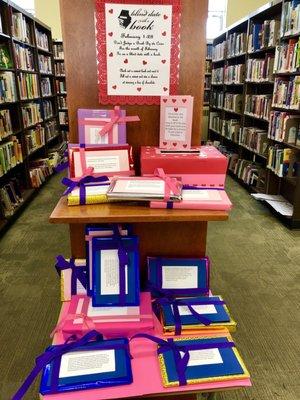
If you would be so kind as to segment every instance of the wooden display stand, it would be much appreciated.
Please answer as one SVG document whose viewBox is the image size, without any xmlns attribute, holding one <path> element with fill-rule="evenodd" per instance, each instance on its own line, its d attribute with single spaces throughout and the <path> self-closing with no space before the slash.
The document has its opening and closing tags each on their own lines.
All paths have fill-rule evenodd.
<svg viewBox="0 0 300 400">
<path fill-rule="evenodd" d="M 70 227 L 71 252 L 73 257 L 85 257 L 84 226 L 88 223 L 132 223 L 134 232 L 140 239 L 140 245 L 142 280 L 145 276 L 146 255 L 203 257 L 206 252 L 207 221 L 225 221 L 229 213 L 218 211 L 151 209 L 146 205 L 105 204 L 68 207 L 66 198 L 62 198 L 57 205 L 50 217 L 50 223 L 68 223 Z M 77 125 L 77 108 L 99 108 L 96 67 L 95 33 L 94 28 L 94 0 L 86 0 L 83 5 L 81 0 L 60 0 L 65 55 L 65 63 L 67 78 L 69 119 L 70 117 L 70 142 L 78 142 Z M 202 1 L 194 0 L 182 0 L 181 35 L 180 78 L 179 94 L 188 94 L 194 96 L 193 145 L 200 145 L 200 128 L 202 113 L 204 71 L 205 61 L 205 31 L 207 12 L 207 0 Z M 159 106 L 125 106 L 128 115 L 139 115 L 141 124 L 131 124 L 127 127 L 128 141 L 134 148 L 137 157 L 140 145 L 157 145 L 159 133 Z M 196 400 L 197 394 L 193 393 L 191 388 L 191 392 L 183 395 L 167 396 L 170 400 L 180 398 L 187 400 Z M 213 398 L 213 394 L 207 394 L 202 398 Z M 163 398 L 162 394 L 156 394 L 156 399 Z"/>
</svg>

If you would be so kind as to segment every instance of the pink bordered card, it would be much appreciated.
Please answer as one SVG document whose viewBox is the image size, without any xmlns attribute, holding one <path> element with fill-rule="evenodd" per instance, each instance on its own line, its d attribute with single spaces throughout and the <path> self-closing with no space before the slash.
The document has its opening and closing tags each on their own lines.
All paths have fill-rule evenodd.
<svg viewBox="0 0 300 400">
<path fill-rule="evenodd" d="M 193 96 L 169 96 L 165 97 L 161 97 L 160 116 L 160 149 L 177 150 L 189 150 L 191 147 L 191 137 L 193 113 Z"/>
</svg>

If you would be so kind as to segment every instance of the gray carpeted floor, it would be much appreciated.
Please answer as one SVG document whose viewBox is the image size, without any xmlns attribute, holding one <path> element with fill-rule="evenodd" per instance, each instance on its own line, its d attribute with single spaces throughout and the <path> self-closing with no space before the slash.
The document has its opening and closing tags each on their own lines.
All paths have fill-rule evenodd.
<svg viewBox="0 0 300 400">
<path fill-rule="evenodd" d="M 299 311 L 297 307 L 300 283 L 299 271 L 300 259 L 300 232 L 289 230 L 276 220 L 263 205 L 250 198 L 249 194 L 236 183 L 229 178 L 228 190 L 235 207 L 228 222 L 217 222 L 209 224 L 208 253 L 212 260 L 212 289 L 215 294 L 222 294 L 229 306 L 231 313 L 238 323 L 238 329 L 234 337 L 252 376 L 253 387 L 248 389 L 218 394 L 218 400 L 300 400 L 299 356 L 300 344 L 299 330 L 300 326 Z M 69 252 L 68 231 L 67 226 L 48 224 L 48 217 L 56 203 L 62 190 L 59 184 L 60 176 L 54 176 L 0 241 L 1 267 L 0 271 L 1 293 L 0 364 L 0 400 L 8 400 L 33 366 L 34 358 L 50 344 L 49 334 L 54 326 L 60 309 L 58 277 L 53 267 L 55 255 L 61 253 L 67 256 Z M 36 399 L 38 387 L 37 382 L 28 393 L 26 399 Z"/>
</svg>

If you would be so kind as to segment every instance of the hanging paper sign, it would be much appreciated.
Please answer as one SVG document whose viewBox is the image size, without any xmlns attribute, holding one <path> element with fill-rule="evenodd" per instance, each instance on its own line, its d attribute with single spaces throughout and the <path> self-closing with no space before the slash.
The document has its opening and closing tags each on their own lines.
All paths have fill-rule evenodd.
<svg viewBox="0 0 300 400">
<path fill-rule="evenodd" d="M 176 94 L 178 85 L 179 73 L 179 33 L 180 11 L 180 0 L 96 0 L 96 19 L 97 41 L 98 73 L 100 103 L 105 104 L 117 103 L 122 104 L 160 104 L 160 96 Z"/>
</svg>

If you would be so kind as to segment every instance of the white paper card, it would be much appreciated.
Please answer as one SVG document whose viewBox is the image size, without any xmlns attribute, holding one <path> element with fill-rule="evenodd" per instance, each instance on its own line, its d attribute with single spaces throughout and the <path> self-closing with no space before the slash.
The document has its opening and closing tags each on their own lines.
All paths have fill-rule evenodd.
<svg viewBox="0 0 300 400">
<path fill-rule="evenodd" d="M 199 314 L 217 314 L 217 311 L 214 305 L 192 305 L 192 308 Z M 192 315 L 192 314 L 187 306 L 178 306 L 179 312 L 179 314 L 183 316 L 186 315 Z M 172 308 L 173 310 L 173 305 Z"/>
<path fill-rule="evenodd" d="M 101 269 L 100 273 L 101 277 L 101 295 L 116 295 L 120 294 L 119 264 L 118 249 L 109 249 L 107 250 L 101 250 L 100 254 L 101 262 Z M 129 267 L 125 266 L 125 291 L 128 295 L 128 268 Z"/>
<path fill-rule="evenodd" d="M 116 371 L 114 370 L 116 369 L 115 354 L 115 350 L 111 349 L 112 350 L 96 350 L 72 352 L 64 354 L 61 358 L 61 362 L 59 374 L 59 378 L 62 378 L 78 376 L 96 374 Z"/>
<path fill-rule="evenodd" d="M 94 173 L 98 173 L 111 172 L 120 171 L 120 160 L 118 156 L 96 156 L 86 155 L 86 164 L 87 168 L 92 167 L 94 168 Z"/>
<path fill-rule="evenodd" d="M 198 201 L 220 201 L 222 200 L 220 194 L 217 190 L 193 190 L 186 189 L 182 190 L 182 197 L 183 201 L 193 201 L 191 200 Z"/>
<path fill-rule="evenodd" d="M 186 133 L 187 127 L 187 107 L 165 107 L 165 140 L 171 140 L 184 141 Z"/>
<path fill-rule="evenodd" d="M 161 180 L 132 180 L 127 182 L 126 187 L 126 191 L 131 192 L 144 194 L 142 193 L 154 193 L 163 194 L 164 192 L 165 182 Z"/>
<path fill-rule="evenodd" d="M 198 266 L 162 266 L 162 289 L 187 289 L 191 288 L 192 289 L 198 287 Z"/>
<path fill-rule="evenodd" d="M 98 127 L 89 127 L 89 132 L 90 136 L 89 141 L 91 144 L 108 144 L 108 133 L 103 135 L 99 135 L 101 134 L 99 133 L 101 129 Z"/>
<path fill-rule="evenodd" d="M 221 355 L 218 348 L 212 348 L 214 349 L 209 349 L 195 350 L 189 351 L 190 358 L 187 366 L 190 367 L 202 365 L 222 364 L 223 362 Z"/>
</svg>

